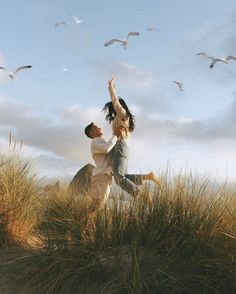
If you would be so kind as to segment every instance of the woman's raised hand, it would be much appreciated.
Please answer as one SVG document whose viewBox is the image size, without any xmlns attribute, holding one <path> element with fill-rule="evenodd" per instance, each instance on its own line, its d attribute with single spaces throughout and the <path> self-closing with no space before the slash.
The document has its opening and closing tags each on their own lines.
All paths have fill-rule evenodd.
<svg viewBox="0 0 236 294">
<path fill-rule="evenodd" d="M 111 80 L 108 81 L 108 86 L 115 89 L 115 87 L 114 83 L 115 77 L 113 76 Z"/>
</svg>

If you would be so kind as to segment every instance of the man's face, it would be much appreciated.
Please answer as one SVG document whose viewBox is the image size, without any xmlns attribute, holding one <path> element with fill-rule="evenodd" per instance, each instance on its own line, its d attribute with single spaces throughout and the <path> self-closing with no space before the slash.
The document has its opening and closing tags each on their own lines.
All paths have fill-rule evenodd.
<svg viewBox="0 0 236 294">
<path fill-rule="evenodd" d="M 103 134 L 103 133 L 101 128 L 95 125 L 94 124 L 91 128 L 91 129 L 90 133 L 93 138 L 97 137 L 101 137 Z"/>
</svg>

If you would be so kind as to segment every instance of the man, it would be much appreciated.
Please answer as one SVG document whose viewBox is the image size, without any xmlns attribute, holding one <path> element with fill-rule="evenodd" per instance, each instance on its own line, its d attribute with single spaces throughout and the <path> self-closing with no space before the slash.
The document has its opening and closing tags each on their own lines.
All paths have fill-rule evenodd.
<svg viewBox="0 0 236 294">
<path fill-rule="evenodd" d="M 112 167 L 111 163 L 110 152 L 116 143 L 117 137 L 120 133 L 120 130 L 114 135 L 106 142 L 103 137 L 103 132 L 101 128 L 96 125 L 93 122 L 86 126 L 84 131 L 87 137 L 92 138 L 91 147 L 91 152 L 93 159 L 95 163 L 95 167 L 92 174 L 92 184 L 91 189 L 89 193 L 89 197 L 92 202 L 93 209 L 100 208 L 106 202 L 110 192 L 110 188 L 112 183 Z"/>
</svg>

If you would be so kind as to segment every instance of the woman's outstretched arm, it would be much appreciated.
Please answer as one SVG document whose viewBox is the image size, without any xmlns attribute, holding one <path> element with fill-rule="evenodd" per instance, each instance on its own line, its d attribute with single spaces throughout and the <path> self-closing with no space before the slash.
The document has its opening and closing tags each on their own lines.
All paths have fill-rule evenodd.
<svg viewBox="0 0 236 294">
<path fill-rule="evenodd" d="M 122 119 L 124 119 L 127 115 L 126 111 L 121 104 L 120 105 L 119 99 L 116 92 L 116 88 L 114 84 L 114 78 L 115 80 L 114 76 L 112 79 L 108 81 L 108 88 L 110 95 L 113 106 L 118 116 Z"/>
</svg>

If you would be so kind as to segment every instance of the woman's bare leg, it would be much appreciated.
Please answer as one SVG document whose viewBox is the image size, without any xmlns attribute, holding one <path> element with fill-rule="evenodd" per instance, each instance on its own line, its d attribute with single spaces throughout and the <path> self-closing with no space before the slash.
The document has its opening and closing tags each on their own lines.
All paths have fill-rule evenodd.
<svg viewBox="0 0 236 294">
<path fill-rule="evenodd" d="M 156 173 L 155 172 L 151 172 L 145 175 L 143 175 L 143 180 L 148 180 L 152 181 L 158 185 L 159 187 L 161 186 L 161 182 Z"/>
</svg>

